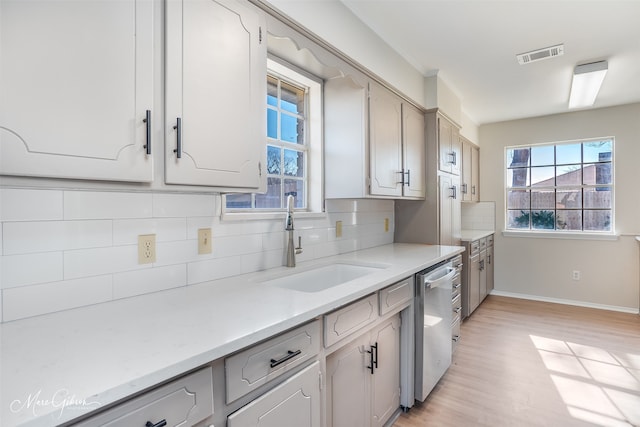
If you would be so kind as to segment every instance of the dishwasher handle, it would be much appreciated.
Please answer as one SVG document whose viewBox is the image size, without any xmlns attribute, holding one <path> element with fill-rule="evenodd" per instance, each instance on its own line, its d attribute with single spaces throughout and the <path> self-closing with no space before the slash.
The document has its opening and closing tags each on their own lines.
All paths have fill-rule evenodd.
<svg viewBox="0 0 640 427">
<path fill-rule="evenodd" d="M 450 282 L 457 273 L 457 269 L 448 266 L 443 269 L 438 270 L 428 275 L 423 277 L 423 282 L 426 288 L 434 288 L 439 286 L 445 283 Z M 443 275 L 442 273 L 443 271 L 447 272 Z"/>
</svg>

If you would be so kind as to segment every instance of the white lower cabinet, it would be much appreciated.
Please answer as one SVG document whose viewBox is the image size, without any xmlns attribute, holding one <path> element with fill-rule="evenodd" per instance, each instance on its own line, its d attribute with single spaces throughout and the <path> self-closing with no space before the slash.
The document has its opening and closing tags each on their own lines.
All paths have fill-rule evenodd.
<svg viewBox="0 0 640 427">
<path fill-rule="evenodd" d="M 396 315 L 337 350 L 327 357 L 326 363 L 327 405 L 327 427 L 382 426 L 400 405 L 400 316 Z"/>
<path fill-rule="evenodd" d="M 227 427 L 321 427 L 321 417 L 320 362 L 316 362 L 290 378 L 282 384 L 267 392 L 229 416 L 227 422 Z"/>
<path fill-rule="evenodd" d="M 180 426 L 193 426 L 211 416 L 214 412 L 213 403 L 213 385 L 211 368 L 207 367 L 196 372 L 185 376 L 127 401 L 115 407 L 74 425 L 79 427 L 107 426 L 112 427 L 126 427 L 152 425 L 173 427 Z"/>
</svg>

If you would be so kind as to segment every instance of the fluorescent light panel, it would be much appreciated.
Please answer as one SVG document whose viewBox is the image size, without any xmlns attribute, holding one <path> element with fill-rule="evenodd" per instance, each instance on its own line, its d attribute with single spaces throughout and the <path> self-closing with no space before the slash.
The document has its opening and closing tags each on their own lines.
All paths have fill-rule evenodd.
<svg viewBox="0 0 640 427">
<path fill-rule="evenodd" d="M 608 69 L 608 61 L 597 62 L 586 64 L 576 66 L 574 71 L 569 101 L 569 109 L 592 106 L 594 103 Z"/>
</svg>

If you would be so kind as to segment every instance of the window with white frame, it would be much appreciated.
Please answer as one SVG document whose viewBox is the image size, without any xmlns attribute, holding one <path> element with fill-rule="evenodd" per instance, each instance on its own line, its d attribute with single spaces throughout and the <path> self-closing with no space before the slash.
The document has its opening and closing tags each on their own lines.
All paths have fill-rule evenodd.
<svg viewBox="0 0 640 427">
<path fill-rule="evenodd" d="M 286 209 L 287 195 L 294 195 L 296 209 L 306 211 L 319 211 L 321 207 L 322 160 L 321 155 L 321 82 L 290 67 L 269 59 L 268 64 L 266 109 L 267 127 L 265 146 L 267 157 L 267 192 L 263 194 L 229 194 L 225 196 L 225 212 L 258 212 L 281 211 Z"/>
<path fill-rule="evenodd" d="M 593 232 L 612 233 L 614 229 L 614 218 L 613 205 L 614 195 L 613 166 L 614 138 L 608 138 L 523 146 L 506 147 L 506 230 L 519 230 L 571 232 Z"/>
</svg>

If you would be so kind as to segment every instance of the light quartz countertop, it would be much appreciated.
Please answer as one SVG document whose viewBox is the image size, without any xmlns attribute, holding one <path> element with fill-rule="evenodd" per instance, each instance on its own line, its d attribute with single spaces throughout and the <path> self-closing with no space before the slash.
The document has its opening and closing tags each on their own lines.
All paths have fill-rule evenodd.
<svg viewBox="0 0 640 427">
<path fill-rule="evenodd" d="M 336 309 L 463 251 L 463 247 L 407 244 L 393 244 L 302 263 L 292 270 L 283 267 L 205 283 L 7 323 L 0 325 L 1 402 L 0 423 L 3 427 L 20 425 L 49 427 L 60 424 L 139 392 Z M 279 288 L 261 283 L 277 276 L 335 262 L 373 263 L 386 265 L 373 273 L 320 292 L 309 293 Z"/>
<path fill-rule="evenodd" d="M 495 230 L 462 230 L 461 235 L 461 240 L 464 242 L 469 242 L 477 240 L 486 237 L 490 235 L 495 234 Z"/>
</svg>

